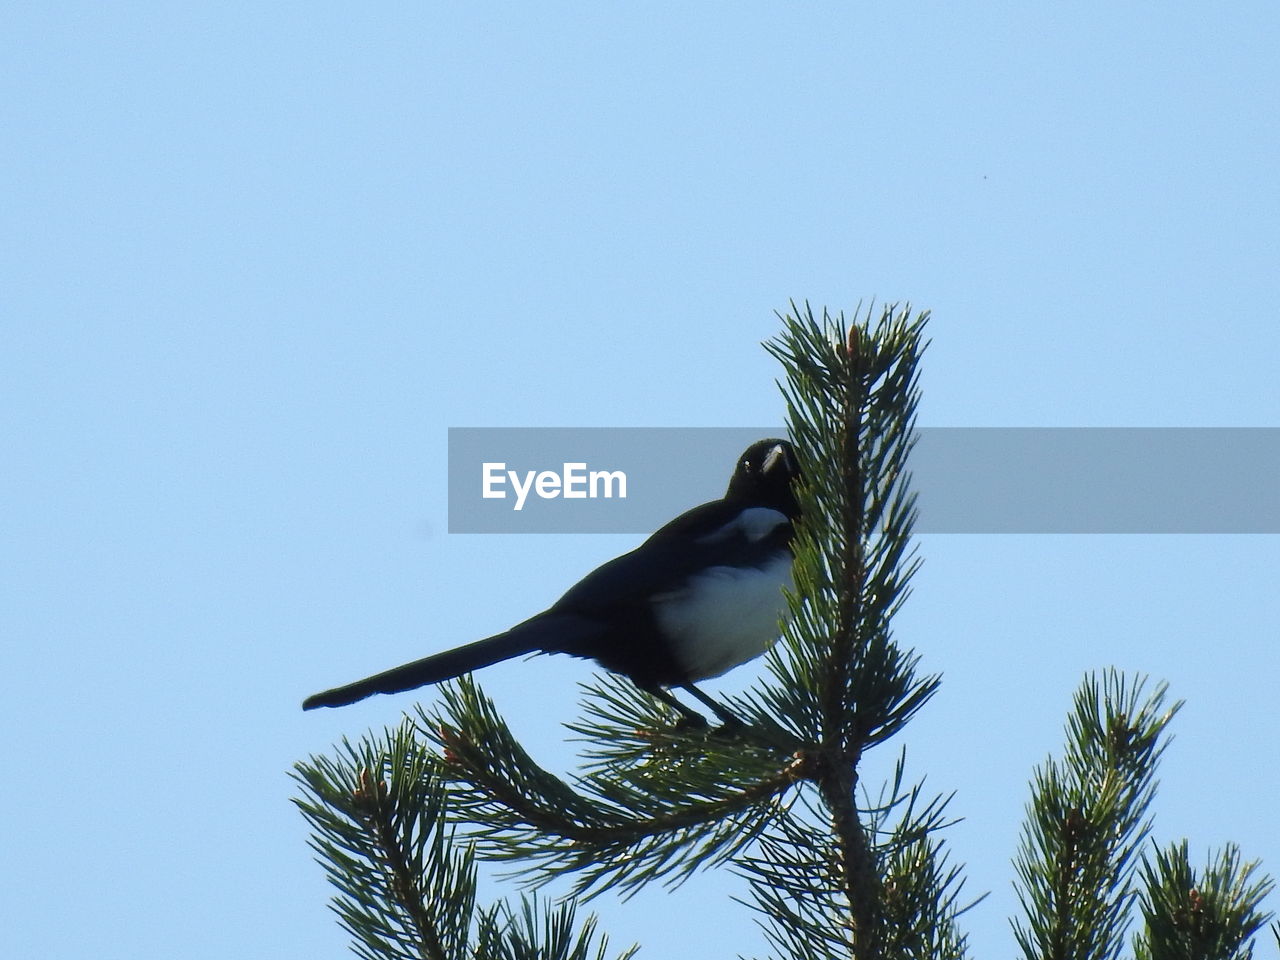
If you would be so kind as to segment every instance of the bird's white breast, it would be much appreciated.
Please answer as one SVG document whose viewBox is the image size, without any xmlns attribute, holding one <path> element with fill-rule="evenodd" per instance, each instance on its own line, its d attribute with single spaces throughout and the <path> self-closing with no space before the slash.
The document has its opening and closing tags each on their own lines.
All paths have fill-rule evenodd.
<svg viewBox="0 0 1280 960">
<path fill-rule="evenodd" d="M 790 522 L 787 516 L 780 511 L 766 507 L 754 507 L 743 510 L 723 526 L 700 538 L 698 542 L 706 544 L 721 542 L 734 537 L 742 537 L 751 543 L 758 542 L 773 532 L 777 527 Z"/>
<path fill-rule="evenodd" d="M 712 567 L 693 577 L 679 590 L 657 596 L 653 600 L 654 613 L 662 630 L 672 640 L 674 656 L 693 681 L 714 677 L 763 653 L 779 636 L 779 622 L 787 610 L 783 587 L 791 587 L 791 555 L 780 550 L 777 555 L 760 568 Z"/>
</svg>

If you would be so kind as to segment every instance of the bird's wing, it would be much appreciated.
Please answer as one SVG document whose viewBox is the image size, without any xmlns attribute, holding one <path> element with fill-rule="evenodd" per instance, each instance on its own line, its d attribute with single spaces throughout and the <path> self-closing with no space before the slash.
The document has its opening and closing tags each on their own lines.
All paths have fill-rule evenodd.
<svg viewBox="0 0 1280 960">
<path fill-rule="evenodd" d="M 588 617 L 633 605 L 647 604 L 651 597 L 681 588 L 691 575 L 713 566 L 762 566 L 789 542 L 792 532 L 790 520 L 781 512 L 763 507 L 743 507 L 740 503 L 718 500 L 696 507 L 663 526 L 638 548 L 598 567 L 566 592 L 546 613 L 569 614 Z"/>
</svg>

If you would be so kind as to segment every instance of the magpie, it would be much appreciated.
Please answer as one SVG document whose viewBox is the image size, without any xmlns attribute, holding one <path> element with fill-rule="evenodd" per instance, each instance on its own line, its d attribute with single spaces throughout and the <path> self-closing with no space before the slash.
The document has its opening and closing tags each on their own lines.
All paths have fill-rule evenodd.
<svg viewBox="0 0 1280 960">
<path fill-rule="evenodd" d="M 451 649 L 307 698 L 302 709 L 344 706 L 377 693 L 396 693 L 440 682 L 510 658 L 535 652 L 560 653 L 592 659 L 663 701 L 694 723 L 705 724 L 705 719 L 675 698 L 666 688 L 681 687 L 726 722 L 737 722 L 729 712 L 694 686 L 697 681 L 715 677 L 762 654 L 775 641 L 786 605 L 783 589 L 791 585 L 791 541 L 800 512 L 793 484 L 800 474 L 794 449 L 785 439 L 765 439 L 750 445 L 738 460 L 723 498 L 694 507 L 663 526 L 636 549 L 602 565 L 573 586 L 550 608 L 500 634 Z"/>
</svg>

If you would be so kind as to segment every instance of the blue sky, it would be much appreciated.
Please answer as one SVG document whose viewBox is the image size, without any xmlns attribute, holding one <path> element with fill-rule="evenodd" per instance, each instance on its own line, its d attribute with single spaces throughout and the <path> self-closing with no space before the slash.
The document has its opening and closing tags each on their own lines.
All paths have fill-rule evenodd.
<svg viewBox="0 0 1280 960">
<path fill-rule="evenodd" d="M 1277 426 L 1280 207 L 1275 4 L 670 4 L 411 5 L 407 4 L 11 4 L 0 14 L 3 242 L 0 288 L 0 667 L 4 675 L 4 897 L 13 954 L 52 957 L 345 956 L 285 773 L 296 759 L 397 719 L 411 697 L 304 715 L 297 704 L 314 690 L 500 629 L 540 609 L 588 569 L 637 542 L 623 536 L 449 536 L 445 531 L 448 426 L 743 426 L 782 422 L 774 362 L 760 348 L 791 297 L 846 310 L 869 297 L 933 310 L 921 422 L 940 426 Z M 911 768 L 954 799 L 953 853 L 988 900 L 967 918 L 976 957 L 1012 953 L 1010 869 L 1030 768 L 1061 743 L 1062 718 L 1083 671 L 1114 665 L 1165 680 L 1187 703 L 1163 768 L 1156 835 L 1189 838 L 1197 855 L 1230 839 L 1280 872 L 1275 755 L 1279 539 L 1259 536 L 927 536 L 919 543 L 925 564 L 896 632 L 945 686 L 904 737 Z M 642 941 L 650 958 L 764 953 L 732 878 L 708 874 L 678 890 L 595 904 L 616 942 Z M 492 668 L 483 683 L 546 763 L 571 764 L 564 731 L 586 664 L 546 657 Z M 748 665 L 718 689 L 750 682 Z"/>
</svg>

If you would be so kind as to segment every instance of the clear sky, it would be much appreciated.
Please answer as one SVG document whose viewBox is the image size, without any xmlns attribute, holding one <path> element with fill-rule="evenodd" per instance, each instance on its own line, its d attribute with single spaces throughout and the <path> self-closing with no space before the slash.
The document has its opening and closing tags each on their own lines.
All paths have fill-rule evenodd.
<svg viewBox="0 0 1280 960">
<path fill-rule="evenodd" d="M 343 957 L 346 949 L 285 774 L 295 760 L 398 718 L 412 696 L 303 715 L 304 694 L 503 628 L 542 608 L 583 573 L 637 540 L 605 535 L 447 535 L 445 431 L 451 426 L 747 426 L 782 422 L 776 365 L 761 348 L 790 297 L 849 310 L 862 299 L 905 300 L 934 312 L 921 422 L 941 426 L 1280 426 L 1280 191 L 1276 4 L 378 4 L 70 4 L 8 3 L 0 14 L 0 223 L 0 556 L 5 942 L 14 957 Z M 1166 680 L 1187 703 L 1162 770 L 1156 836 L 1190 837 L 1196 856 L 1230 839 L 1280 872 L 1276 536 L 927 536 L 919 543 L 925 564 L 896 634 L 946 679 L 939 697 L 905 733 L 909 763 L 967 819 L 949 835 L 973 891 L 992 895 L 966 919 L 977 957 L 1011 955 L 1011 866 L 1031 766 L 1061 745 L 1063 716 L 1083 671 L 1112 665 Z M 677 890 L 595 903 L 616 943 L 643 942 L 645 957 L 729 957 L 766 951 L 731 877 L 716 873 Z M 572 764 L 563 728 L 589 666 L 563 657 L 492 667 L 482 683 L 547 764 Z M 755 665 L 739 669 L 719 690 L 750 682 Z M 690 505 L 721 491 L 689 489 Z"/>
</svg>

